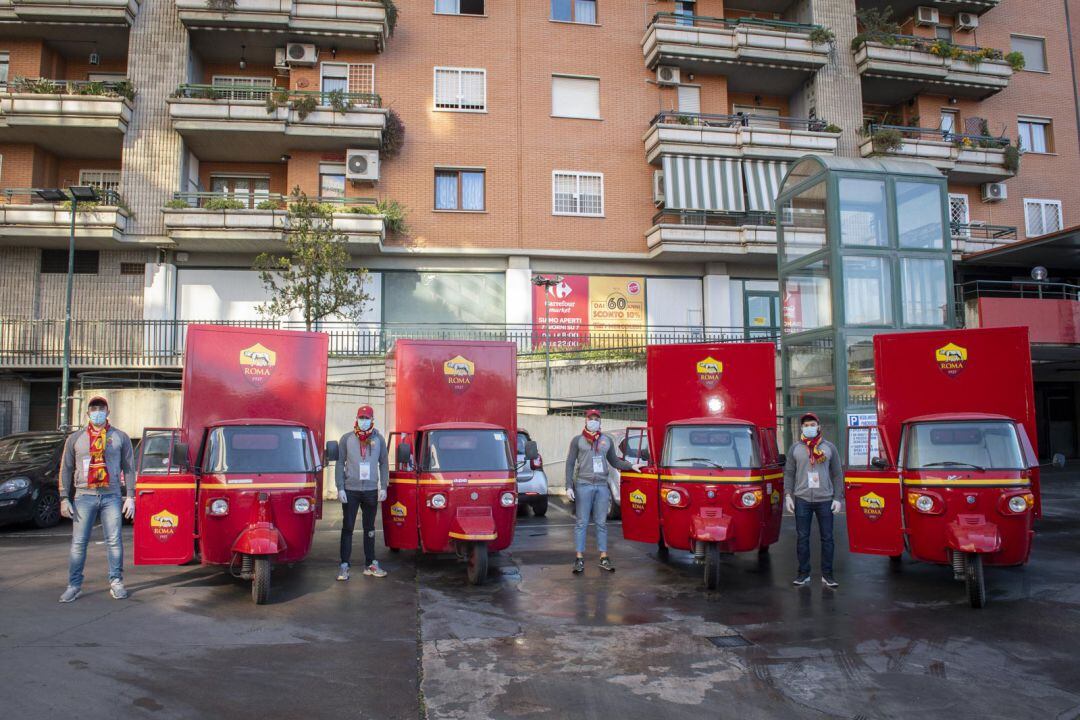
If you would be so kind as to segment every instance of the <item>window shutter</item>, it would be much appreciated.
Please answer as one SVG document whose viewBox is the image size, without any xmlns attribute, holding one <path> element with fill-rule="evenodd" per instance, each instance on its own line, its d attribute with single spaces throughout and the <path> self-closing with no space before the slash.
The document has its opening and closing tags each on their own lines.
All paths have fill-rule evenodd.
<svg viewBox="0 0 1080 720">
<path fill-rule="evenodd" d="M 552 114 L 560 117 L 600 119 L 599 79 L 552 76 Z"/>
</svg>

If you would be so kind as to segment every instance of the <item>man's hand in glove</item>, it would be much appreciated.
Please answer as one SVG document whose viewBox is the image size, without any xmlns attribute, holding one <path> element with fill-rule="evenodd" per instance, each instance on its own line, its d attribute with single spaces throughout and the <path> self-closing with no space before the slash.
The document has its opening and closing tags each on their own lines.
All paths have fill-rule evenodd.
<svg viewBox="0 0 1080 720">
<path fill-rule="evenodd" d="M 785 509 L 790 513 L 794 514 L 794 509 L 795 505 L 793 496 L 788 493 L 785 497 Z"/>
<path fill-rule="evenodd" d="M 122 512 L 124 517 L 129 520 L 133 520 L 135 513 L 135 500 L 131 497 L 126 497 L 123 502 Z"/>
</svg>

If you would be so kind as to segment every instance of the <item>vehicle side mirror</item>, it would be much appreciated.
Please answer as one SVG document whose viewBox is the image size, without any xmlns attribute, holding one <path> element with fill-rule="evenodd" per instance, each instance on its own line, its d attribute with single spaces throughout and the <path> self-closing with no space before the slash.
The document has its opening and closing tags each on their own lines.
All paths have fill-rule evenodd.
<svg viewBox="0 0 1080 720">
<path fill-rule="evenodd" d="M 538 444 L 534 441 L 530 440 L 525 443 L 525 451 L 524 453 L 527 460 L 534 460 L 539 457 Z"/>
<path fill-rule="evenodd" d="M 870 460 L 870 466 L 876 469 L 885 470 L 889 468 L 889 464 L 887 460 L 883 458 L 879 457 L 875 457 Z"/>
<path fill-rule="evenodd" d="M 778 456 L 778 464 L 782 465 L 786 465 L 787 458 L 785 453 L 780 453 Z"/>
<path fill-rule="evenodd" d="M 1066 462 L 1065 454 L 1061 453 L 1055 453 L 1052 458 L 1051 463 L 1053 467 L 1060 469 L 1064 467 Z"/>
<path fill-rule="evenodd" d="M 399 442 L 396 449 L 396 463 L 399 467 L 404 466 L 408 466 L 412 464 L 412 450 L 411 445 L 407 442 Z"/>
<path fill-rule="evenodd" d="M 175 467 L 187 468 L 188 464 L 188 459 L 189 447 L 187 443 L 175 443 L 172 447 L 172 457 L 169 463 Z"/>
<path fill-rule="evenodd" d="M 327 463 L 339 461 L 339 445 L 338 441 L 326 441 L 325 452 L 325 462 Z"/>
</svg>

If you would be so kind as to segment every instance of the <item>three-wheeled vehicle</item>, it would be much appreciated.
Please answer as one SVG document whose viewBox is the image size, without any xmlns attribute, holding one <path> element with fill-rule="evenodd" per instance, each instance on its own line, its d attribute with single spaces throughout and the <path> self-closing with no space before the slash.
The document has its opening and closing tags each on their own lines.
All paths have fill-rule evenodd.
<svg viewBox="0 0 1080 720">
<path fill-rule="evenodd" d="M 704 565 L 704 583 L 709 590 L 718 588 L 721 554 L 756 550 L 764 554 L 778 538 L 783 508 L 783 458 L 777 447 L 775 345 L 768 343 L 651 345 L 647 349 L 647 396 L 649 427 L 628 429 L 627 446 L 641 447 L 641 433 L 648 432 L 648 447 L 662 450 L 641 473 L 622 472 L 620 487 L 623 535 L 627 539 L 658 544 L 663 557 L 668 547 L 692 551 L 696 561 Z"/>
<path fill-rule="evenodd" d="M 382 506 L 384 540 L 391 550 L 418 549 L 426 553 L 455 552 L 467 565 L 467 579 L 473 585 L 482 583 L 488 572 L 488 553 L 508 547 L 513 540 L 518 500 L 516 489 L 516 446 L 517 394 L 516 345 L 510 342 L 469 342 L 398 340 L 386 358 L 386 402 L 392 462 L 388 495 Z M 537 457 L 536 443 L 528 441 L 524 452 L 529 460 Z"/>
<path fill-rule="evenodd" d="M 192 324 L 187 330 L 182 392 L 182 422 L 180 428 L 148 429 L 144 432 L 136 481 L 136 513 L 134 525 L 135 564 L 181 565 L 191 561 L 197 550 L 202 564 L 227 566 L 233 575 L 252 581 L 252 597 L 257 604 L 268 602 L 272 564 L 298 562 L 308 554 L 321 510 L 328 338 L 326 334 Z M 327 454 L 336 455 L 336 443 L 331 443 Z"/>
<path fill-rule="evenodd" d="M 986 600 L 983 567 L 1023 565 L 1029 558 L 1034 534 L 1033 520 L 1041 515 L 1031 361 L 1026 327 L 881 334 L 874 338 L 877 410 L 877 426 L 848 427 L 848 469 L 845 475 L 848 533 L 851 552 L 886 555 L 898 564 L 905 548 L 915 560 L 952 566 L 955 578 L 964 580 L 972 607 L 982 607 Z"/>
</svg>

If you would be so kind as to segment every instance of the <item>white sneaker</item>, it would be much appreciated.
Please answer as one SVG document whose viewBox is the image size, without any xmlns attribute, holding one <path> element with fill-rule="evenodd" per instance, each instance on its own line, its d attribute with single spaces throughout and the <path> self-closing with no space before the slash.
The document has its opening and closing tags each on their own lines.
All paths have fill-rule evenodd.
<svg viewBox="0 0 1080 720">
<path fill-rule="evenodd" d="M 348 563 L 341 563 L 339 569 L 339 573 L 337 577 L 337 581 L 348 581 L 350 576 L 350 567 Z"/>
<path fill-rule="evenodd" d="M 128 593 L 121 579 L 114 579 L 110 581 L 110 593 L 112 598 L 120 600 L 127 599 Z"/>
<path fill-rule="evenodd" d="M 377 561 L 373 561 L 370 565 L 365 568 L 363 574 L 367 576 L 371 576 L 379 578 L 385 577 L 387 575 L 386 571 L 381 569 Z"/>
<path fill-rule="evenodd" d="M 68 603 L 73 602 L 79 598 L 82 594 L 81 587 L 68 586 L 59 600 L 60 603 Z"/>
</svg>

